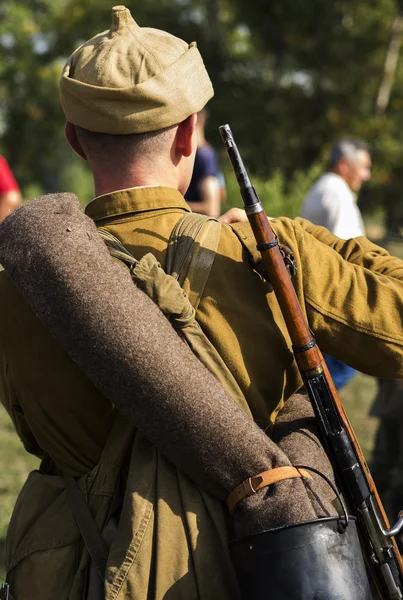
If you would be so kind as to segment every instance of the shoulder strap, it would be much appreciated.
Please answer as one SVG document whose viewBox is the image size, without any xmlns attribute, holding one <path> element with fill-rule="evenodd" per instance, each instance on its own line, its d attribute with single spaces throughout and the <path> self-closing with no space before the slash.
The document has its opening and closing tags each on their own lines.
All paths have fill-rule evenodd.
<svg viewBox="0 0 403 600">
<path fill-rule="evenodd" d="M 103 492 L 108 492 L 111 498 L 108 514 L 112 515 L 121 503 L 119 491 L 120 470 L 135 429 L 134 425 L 121 413 L 117 413 L 115 421 L 110 432 L 101 457 L 97 474 L 95 478 L 94 487 L 96 492 L 97 477 L 101 480 Z M 87 549 L 103 585 L 109 552 L 109 548 L 92 514 L 87 500 L 82 493 L 76 480 L 72 477 L 64 477 L 67 493 L 67 499 Z M 109 468 L 111 464 L 115 464 L 114 477 L 105 477 L 104 466 L 106 465 L 108 472 L 111 472 Z"/>
<path fill-rule="evenodd" d="M 219 242 L 221 230 L 221 225 L 217 220 L 201 215 L 191 213 L 186 215 L 178 222 L 171 235 L 168 246 L 166 265 L 166 272 L 171 274 L 178 282 L 186 293 L 192 308 L 196 311 L 203 294 L 215 257 Z M 195 319 L 194 326 L 188 329 L 184 328 L 181 333 L 194 353 L 206 367 L 218 380 L 235 401 L 251 416 L 250 410 L 243 394 L 235 378 L 215 347 Z"/>
<path fill-rule="evenodd" d="M 193 213 L 188 213 L 178 221 L 171 234 L 168 244 L 166 263 L 166 272 L 177 279 L 182 288 L 187 294 L 192 306 L 196 311 L 204 291 L 216 254 L 219 242 L 221 230 L 221 224 L 213 218 Z"/>
<path fill-rule="evenodd" d="M 184 266 L 189 261 L 189 254 L 196 238 L 205 224 L 210 218 L 205 216 L 194 213 L 186 213 L 176 224 L 171 233 L 168 243 L 168 249 L 165 268 L 166 272 L 179 281 L 180 274 Z"/>
<path fill-rule="evenodd" d="M 166 259 L 165 272 L 177 280 L 188 296 L 192 306 L 196 310 L 204 291 L 216 253 L 220 237 L 221 225 L 216 219 L 194 213 L 187 213 L 178 222 L 172 231 L 169 239 Z M 108 248 L 111 256 L 123 262 L 131 271 L 139 263 L 126 249 L 116 237 L 104 228 L 98 228 L 98 231 Z"/>
<path fill-rule="evenodd" d="M 109 251 L 110 255 L 114 258 L 124 263 L 130 270 L 136 266 L 138 262 L 126 249 L 122 243 L 112 234 L 105 228 L 99 227 L 97 230 L 99 234 L 102 238 Z"/>
<path fill-rule="evenodd" d="M 81 493 L 77 484 L 73 477 L 65 477 L 64 480 L 66 485 L 68 502 L 88 551 L 95 566 L 98 574 L 103 583 L 105 574 L 109 551 L 108 547 L 90 511 L 88 504 Z"/>
</svg>

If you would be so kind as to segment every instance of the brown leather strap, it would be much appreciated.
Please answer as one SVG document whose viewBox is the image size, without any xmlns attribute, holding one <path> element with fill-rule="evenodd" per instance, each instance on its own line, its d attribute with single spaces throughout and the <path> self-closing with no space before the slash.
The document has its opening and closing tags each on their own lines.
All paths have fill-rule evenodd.
<svg viewBox="0 0 403 600">
<path fill-rule="evenodd" d="M 283 480 L 301 477 L 312 479 L 311 475 L 303 468 L 298 469 L 292 466 L 285 466 L 268 470 L 260 473 L 253 477 L 247 479 L 231 491 L 227 500 L 227 505 L 231 515 L 239 502 L 243 499 L 254 494 L 263 487 L 266 487 Z"/>
</svg>

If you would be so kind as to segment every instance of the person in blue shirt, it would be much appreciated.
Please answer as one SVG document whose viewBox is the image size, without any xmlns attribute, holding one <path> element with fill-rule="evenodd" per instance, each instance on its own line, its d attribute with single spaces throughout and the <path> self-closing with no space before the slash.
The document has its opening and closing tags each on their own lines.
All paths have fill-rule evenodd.
<svg viewBox="0 0 403 600">
<path fill-rule="evenodd" d="M 185 198 L 193 212 L 204 214 L 208 216 L 217 217 L 220 215 L 222 178 L 216 152 L 212 146 L 208 143 L 205 137 L 205 125 L 207 117 L 207 113 L 205 109 L 197 114 L 197 128 L 198 144 L 192 178 L 185 196 Z"/>
</svg>

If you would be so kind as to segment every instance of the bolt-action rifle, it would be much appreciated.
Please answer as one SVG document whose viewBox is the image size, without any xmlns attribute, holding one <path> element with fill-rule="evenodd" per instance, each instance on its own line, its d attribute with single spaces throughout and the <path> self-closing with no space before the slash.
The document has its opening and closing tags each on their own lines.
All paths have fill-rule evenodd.
<svg viewBox="0 0 403 600">
<path fill-rule="evenodd" d="M 399 519 L 394 527 L 390 527 L 385 511 L 359 444 L 347 417 L 322 355 L 303 314 L 292 283 L 289 270 L 290 256 L 285 257 L 256 192 L 248 176 L 229 125 L 222 125 L 219 130 L 237 178 L 247 215 L 263 260 L 264 266 L 282 312 L 292 343 L 296 361 L 314 409 L 324 443 L 335 471 L 336 478 L 344 498 L 357 521 L 362 550 L 367 564 L 382 599 L 403 599 L 403 562 L 394 538 L 403 529 L 403 511 L 399 513 Z"/>
</svg>

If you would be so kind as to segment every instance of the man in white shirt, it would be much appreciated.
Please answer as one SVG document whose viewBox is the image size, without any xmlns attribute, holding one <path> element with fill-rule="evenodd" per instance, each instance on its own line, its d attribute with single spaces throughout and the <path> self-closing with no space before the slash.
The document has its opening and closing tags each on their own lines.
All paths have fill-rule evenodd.
<svg viewBox="0 0 403 600">
<path fill-rule="evenodd" d="M 322 175 L 309 192 L 305 200 L 302 210 L 302 217 L 314 223 L 325 227 L 334 234 L 343 239 L 347 239 L 365 235 L 365 229 L 362 217 L 356 202 L 356 194 L 364 182 L 369 180 L 371 176 L 371 158 L 366 144 L 358 140 L 342 139 L 333 146 L 329 158 L 328 172 Z M 342 387 L 355 375 L 356 371 L 350 367 L 326 354 L 326 362 L 337 389 Z"/>
<path fill-rule="evenodd" d="M 302 211 L 302 217 L 307 219 L 314 223 L 325 227 L 340 238 L 348 239 L 366 234 L 361 214 L 357 206 L 355 193 L 358 192 L 364 182 L 369 180 L 371 176 L 371 159 L 366 145 L 360 141 L 345 139 L 336 143 L 331 150 L 329 161 L 328 172 L 322 175 L 309 192 L 305 200 Z"/>
</svg>

